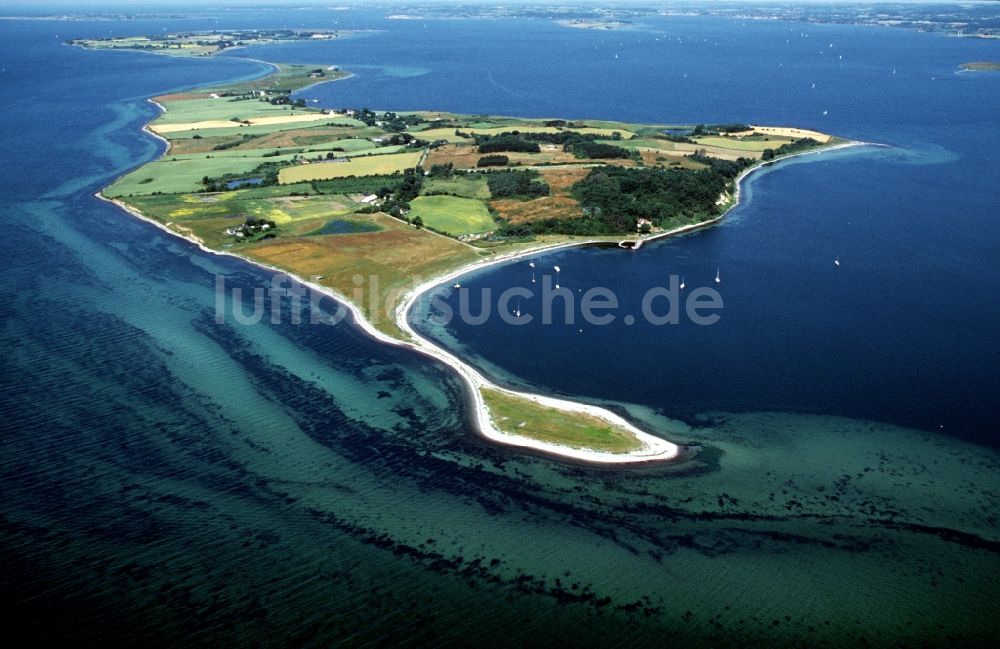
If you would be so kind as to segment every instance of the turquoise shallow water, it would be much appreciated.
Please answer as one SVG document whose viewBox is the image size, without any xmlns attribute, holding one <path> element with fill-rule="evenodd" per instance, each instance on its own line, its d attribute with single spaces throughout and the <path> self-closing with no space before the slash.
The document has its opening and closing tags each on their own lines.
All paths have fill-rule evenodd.
<svg viewBox="0 0 1000 649">
<path fill-rule="evenodd" d="M 3 174 L 0 178 L 3 274 L 0 470 L 0 590 L 13 630 L 74 644 L 233 645 L 661 645 L 666 637 L 694 646 L 968 645 L 996 638 L 998 457 L 989 420 L 994 319 L 995 224 L 983 217 L 997 190 L 975 180 L 990 147 L 990 80 L 956 77 L 940 97 L 923 76 L 933 56 L 965 56 L 979 46 L 902 32 L 865 33 L 858 73 L 893 62 L 925 101 L 924 120 L 966 92 L 985 100 L 965 103 L 953 142 L 892 122 L 869 106 L 835 124 L 846 135 L 892 141 L 896 149 L 777 169 L 751 184 L 752 200 L 726 226 L 628 257 L 605 251 L 564 252 L 579 287 L 585 266 L 603 282 L 662 273 L 657 254 L 693 270 L 722 264 L 769 277 L 771 294 L 727 271 L 725 323 L 760 335 L 764 351 L 774 348 L 788 318 L 809 331 L 815 321 L 777 299 L 798 289 L 794 276 L 770 274 L 789 261 L 825 268 L 846 217 L 855 225 L 849 290 L 817 279 L 838 326 L 855 338 L 825 371 L 877 367 L 850 380 L 873 389 L 880 374 L 906 387 L 935 376 L 939 404 L 907 421 L 893 399 L 857 402 L 830 380 L 815 403 L 776 378 L 772 398 L 754 377 L 792 357 L 818 363 L 838 338 L 827 334 L 814 354 L 801 337 L 785 341 L 795 354 L 723 348 L 715 358 L 734 379 L 726 385 L 670 346 L 695 344 L 684 331 L 659 350 L 685 380 L 611 363 L 574 374 L 615 372 L 599 390 L 532 368 L 537 351 L 511 359 L 463 330 L 449 335 L 496 376 L 615 404 L 652 430 L 700 449 L 693 460 L 669 467 L 616 471 L 571 466 L 486 445 L 469 432 L 462 387 L 451 373 L 424 358 L 376 344 L 351 326 L 219 325 L 214 322 L 215 276 L 248 292 L 270 285 L 270 275 L 234 260 L 208 256 L 90 196 L 123 170 L 155 157 L 159 149 L 137 129 L 155 113 L 145 96 L 197 83 L 258 73 L 261 67 L 241 61 L 180 61 L 136 54 L 93 54 L 58 44 L 68 34 L 107 33 L 108 23 L 4 23 Z M 441 108 L 543 114 L 569 102 L 581 114 L 628 119 L 722 115 L 716 92 L 605 97 L 530 94 L 539 79 L 496 67 L 488 91 L 447 94 L 456 29 L 470 29 L 487 49 L 547 34 L 583 53 L 611 37 L 529 23 L 538 32 L 511 34 L 508 24 L 431 24 L 421 56 L 413 56 L 414 29 L 346 11 L 339 20 L 392 28 L 385 35 L 337 43 L 329 61 L 406 66 L 313 90 L 331 105 L 361 102 L 408 109 L 395 83 L 406 84 L 407 102 L 449 101 Z M 738 111 L 814 126 L 808 107 L 763 97 L 747 83 Z M 878 310 L 872 272 L 884 288 L 919 280 L 922 292 L 891 296 L 904 313 Z M 960 437 L 915 420 L 941 406 L 967 423 Z M 791 188 L 815 196 L 829 183 L 842 188 L 839 205 L 803 210 Z M 671 26 L 693 42 L 728 32 L 718 22 L 689 20 Z M 273 49 L 288 60 L 314 60 L 323 52 L 310 47 Z M 247 26 L 275 20 L 275 13 L 227 18 Z M 605 62 L 581 66 L 601 80 L 616 72 Z M 115 28 L 156 32 L 164 23 L 136 21 Z M 907 191 L 889 194 L 886 168 L 893 169 Z M 168 23 L 169 29 L 213 25 L 214 18 Z M 503 284 L 513 268 L 469 280 Z M 773 25 L 740 37 L 765 43 Z M 564 350 L 550 346 L 549 364 L 565 364 Z M 707 56 L 703 84 L 721 63 Z M 932 281 L 949 268 L 951 291 Z M 507 48 L 515 64 L 533 50 Z M 465 53 L 466 69 L 479 75 L 481 64 Z M 783 371 L 801 379 L 823 367 Z M 876 320 L 851 315 L 859 302 Z M 735 352 L 749 360 L 735 376 Z M 901 264 L 921 254 L 934 264 Z M 306 12 L 302 24 L 328 18 Z M 861 34 L 840 27 L 838 39 Z"/>
</svg>

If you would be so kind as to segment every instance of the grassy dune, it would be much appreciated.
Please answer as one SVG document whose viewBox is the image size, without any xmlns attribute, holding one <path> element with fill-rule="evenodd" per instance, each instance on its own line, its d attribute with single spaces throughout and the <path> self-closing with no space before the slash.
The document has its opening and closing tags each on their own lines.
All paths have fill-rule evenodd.
<svg viewBox="0 0 1000 649">
<path fill-rule="evenodd" d="M 493 389 L 482 389 L 481 393 L 490 412 L 493 422 L 501 431 L 511 434 L 525 436 L 558 445 L 616 453 L 627 453 L 641 448 L 641 444 L 630 431 L 588 414 L 555 410 L 526 399 Z"/>
</svg>

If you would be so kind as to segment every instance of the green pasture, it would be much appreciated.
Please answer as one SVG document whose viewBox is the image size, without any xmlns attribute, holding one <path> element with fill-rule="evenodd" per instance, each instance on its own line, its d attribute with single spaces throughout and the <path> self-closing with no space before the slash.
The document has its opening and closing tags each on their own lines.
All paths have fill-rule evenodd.
<svg viewBox="0 0 1000 649">
<path fill-rule="evenodd" d="M 425 225 L 452 235 L 477 234 L 491 231 L 497 226 L 484 203 L 479 200 L 452 196 L 419 196 L 410 203 L 412 209 L 408 217 L 412 219 L 418 216 L 422 219 Z"/>
<path fill-rule="evenodd" d="M 423 185 L 422 194 L 452 194 L 460 197 L 485 200 L 490 199 L 491 195 L 488 185 L 486 176 L 482 175 L 455 175 L 448 179 L 433 178 L 426 180 Z"/>
</svg>

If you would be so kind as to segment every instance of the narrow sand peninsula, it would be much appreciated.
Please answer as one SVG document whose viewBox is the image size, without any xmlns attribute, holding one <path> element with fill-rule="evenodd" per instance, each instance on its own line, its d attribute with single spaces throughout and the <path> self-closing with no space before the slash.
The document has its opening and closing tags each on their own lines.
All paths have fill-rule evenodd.
<svg viewBox="0 0 1000 649">
<path fill-rule="evenodd" d="M 193 244 L 205 253 L 235 258 L 268 271 L 288 275 L 304 286 L 333 298 L 350 312 L 355 323 L 373 338 L 385 343 L 408 348 L 430 356 L 452 367 L 470 387 L 474 402 L 478 431 L 486 438 L 498 443 L 530 449 L 566 459 L 602 464 L 626 464 L 674 459 L 679 453 L 679 446 L 642 431 L 621 417 L 605 409 L 586 404 L 505 389 L 486 380 L 479 372 L 453 355 L 416 334 L 406 321 L 405 315 L 421 293 L 453 278 L 480 268 L 544 251 L 586 243 L 580 242 L 541 247 L 513 255 L 467 266 L 419 286 L 408 294 L 396 312 L 397 324 L 413 337 L 413 342 L 397 340 L 376 329 L 347 297 L 329 288 L 290 274 L 285 270 L 228 252 L 214 250 L 206 246 L 196 237 L 178 232 L 118 200 L 106 198 L 98 192 L 94 197 L 115 205 L 129 214 Z M 500 430 L 494 423 L 480 393 L 480 387 L 527 399 L 544 406 L 571 412 L 585 413 L 631 432 L 643 446 L 627 454 L 608 453 L 547 443 L 523 436 L 511 435 Z"/>
</svg>

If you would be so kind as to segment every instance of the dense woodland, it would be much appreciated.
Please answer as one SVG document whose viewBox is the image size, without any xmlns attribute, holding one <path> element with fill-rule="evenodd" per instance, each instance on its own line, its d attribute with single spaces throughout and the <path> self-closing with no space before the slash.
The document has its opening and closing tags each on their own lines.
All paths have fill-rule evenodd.
<svg viewBox="0 0 1000 649">
<path fill-rule="evenodd" d="M 647 219 L 655 226 L 668 228 L 680 219 L 697 220 L 711 218 L 719 213 L 718 198 L 731 184 L 731 178 L 711 168 L 696 170 L 604 166 L 592 169 L 587 177 L 572 186 L 571 193 L 582 206 L 583 216 L 575 219 L 546 219 L 522 224 L 502 226 L 499 235 L 511 237 L 523 237 L 535 234 L 552 233 L 587 235 L 618 234 L 634 232 L 639 219 Z"/>
<path fill-rule="evenodd" d="M 549 186 L 538 179 L 539 174 L 531 170 L 512 170 L 503 172 L 491 173 L 488 178 L 488 184 L 492 198 L 514 198 L 531 199 L 549 195 Z"/>
</svg>

